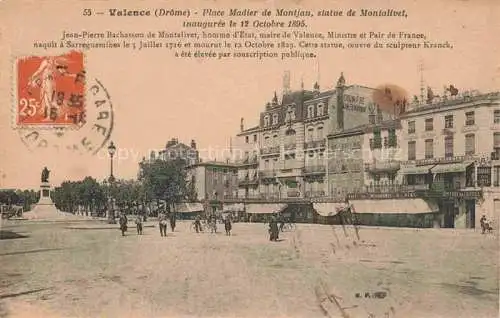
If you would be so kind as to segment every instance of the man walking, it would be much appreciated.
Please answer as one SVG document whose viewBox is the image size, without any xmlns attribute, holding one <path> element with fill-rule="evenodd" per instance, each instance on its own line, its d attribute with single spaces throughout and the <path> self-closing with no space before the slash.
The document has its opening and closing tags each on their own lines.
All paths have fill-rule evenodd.
<svg viewBox="0 0 500 318">
<path fill-rule="evenodd" d="M 176 214 L 175 212 L 171 212 L 170 215 L 170 224 L 172 232 L 174 232 L 176 225 Z"/>
<path fill-rule="evenodd" d="M 139 213 L 135 221 L 137 229 L 137 233 L 138 235 L 142 235 L 143 224 L 142 223 L 142 217 Z"/>
<path fill-rule="evenodd" d="M 125 236 L 125 232 L 127 231 L 127 225 L 128 221 L 126 215 L 123 213 L 121 213 L 119 220 L 120 227 L 122 234 L 122 236 Z"/>
<path fill-rule="evenodd" d="M 162 237 L 166 237 L 168 235 L 166 234 L 167 228 L 167 218 L 165 214 L 166 213 L 160 212 L 159 217 L 159 223 L 160 233 Z"/>
</svg>

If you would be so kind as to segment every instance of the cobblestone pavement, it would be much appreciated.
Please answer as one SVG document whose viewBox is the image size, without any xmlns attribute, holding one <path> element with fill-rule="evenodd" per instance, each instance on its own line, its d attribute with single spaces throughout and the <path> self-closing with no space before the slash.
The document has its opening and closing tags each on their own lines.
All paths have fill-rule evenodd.
<svg viewBox="0 0 500 318">
<path fill-rule="evenodd" d="M 196 234 L 190 231 L 191 222 L 179 222 L 175 233 L 168 231 L 168 237 L 160 237 L 158 228 L 144 228 L 144 236 L 137 236 L 132 223 L 126 236 L 122 237 L 118 229 L 80 230 L 71 227 L 77 224 L 57 223 L 30 223 L 19 221 L 2 223 L 0 246 L 0 316 L 13 317 L 350 317 L 498 317 L 498 236 L 463 230 L 360 228 L 358 241 L 353 229 L 318 225 L 298 225 L 295 231 L 281 234 L 281 242 L 268 242 L 266 225 L 238 223 L 233 224 L 233 236 L 205 233 Z"/>
</svg>

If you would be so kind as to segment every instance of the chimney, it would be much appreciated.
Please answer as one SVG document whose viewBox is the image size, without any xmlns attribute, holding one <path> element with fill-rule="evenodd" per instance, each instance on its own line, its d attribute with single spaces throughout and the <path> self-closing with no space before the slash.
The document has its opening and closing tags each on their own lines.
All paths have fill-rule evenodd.
<svg viewBox="0 0 500 318">
<path fill-rule="evenodd" d="M 336 88 L 337 102 L 337 130 L 342 131 L 340 130 L 344 130 L 344 97 L 345 83 L 345 79 L 342 71 L 341 74 L 338 80 Z"/>
<path fill-rule="evenodd" d="M 244 131 L 244 118 L 242 117 L 240 121 L 240 130 L 241 132 Z"/>
<path fill-rule="evenodd" d="M 192 149 L 196 149 L 196 143 L 194 139 L 192 139 L 191 142 L 191 147 Z"/>
</svg>

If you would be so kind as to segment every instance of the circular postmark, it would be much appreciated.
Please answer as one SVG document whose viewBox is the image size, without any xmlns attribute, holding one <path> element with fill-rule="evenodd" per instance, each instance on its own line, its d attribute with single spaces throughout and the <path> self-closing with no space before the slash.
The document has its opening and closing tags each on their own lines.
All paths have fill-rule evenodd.
<svg viewBox="0 0 500 318">
<path fill-rule="evenodd" d="M 97 78 L 86 79 L 84 104 L 85 111 L 81 112 L 77 118 L 74 118 L 76 123 L 73 127 L 47 126 L 38 128 L 34 127 L 19 128 L 17 129 L 22 141 L 30 151 L 35 152 L 40 151 L 63 152 L 68 152 L 83 155 L 87 154 L 96 155 L 100 149 L 104 147 L 110 138 L 113 130 L 114 122 L 114 115 L 112 102 L 108 91 Z"/>
</svg>

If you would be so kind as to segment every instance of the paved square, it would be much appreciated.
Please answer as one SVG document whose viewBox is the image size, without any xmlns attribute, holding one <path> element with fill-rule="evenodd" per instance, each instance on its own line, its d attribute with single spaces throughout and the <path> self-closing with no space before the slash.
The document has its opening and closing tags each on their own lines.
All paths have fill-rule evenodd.
<svg viewBox="0 0 500 318">
<path fill-rule="evenodd" d="M 127 236 L 122 237 L 118 229 L 99 229 L 81 230 L 68 228 L 79 223 L 38 223 L 3 221 L 0 245 L 0 316 L 13 317 L 284 317 L 498 317 L 498 235 L 483 235 L 474 231 L 419 229 L 360 228 L 358 242 L 352 228 L 335 227 L 300 223 L 294 232 L 282 233 L 280 242 L 268 242 L 266 224 L 234 223 L 233 228 L 234 235 L 229 237 L 223 234 L 193 233 L 189 230 L 190 222 L 179 222 L 175 233 L 169 232 L 166 238 L 161 237 L 158 228 L 145 227 L 143 236 L 137 236 L 131 223 Z M 27 237 L 8 239 L 11 232 Z"/>
</svg>

